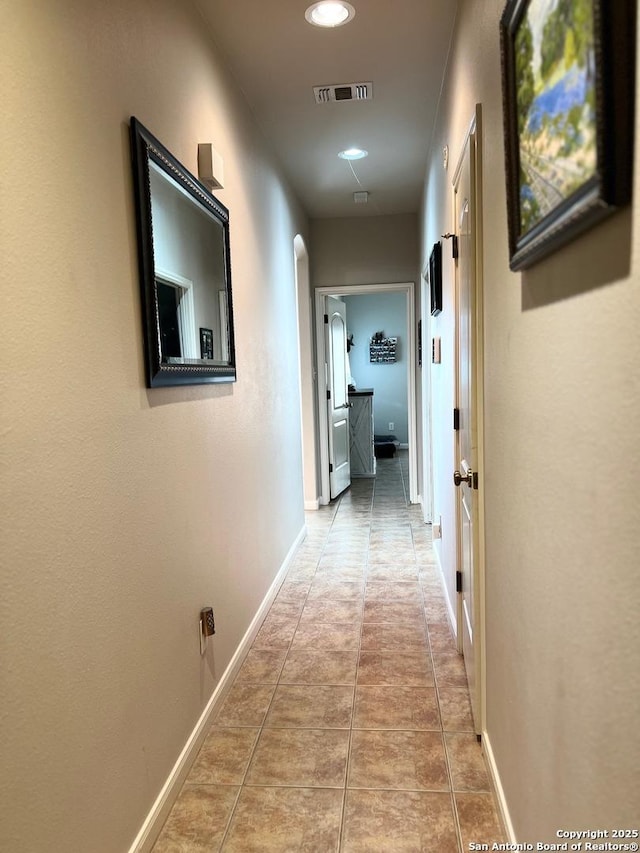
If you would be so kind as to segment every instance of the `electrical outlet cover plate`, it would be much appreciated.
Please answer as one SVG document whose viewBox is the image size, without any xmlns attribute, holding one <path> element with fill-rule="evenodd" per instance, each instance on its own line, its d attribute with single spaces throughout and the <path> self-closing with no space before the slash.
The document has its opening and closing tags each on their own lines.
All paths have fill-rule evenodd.
<svg viewBox="0 0 640 853">
<path fill-rule="evenodd" d="M 203 632 L 207 637 L 215 634 L 215 625 L 213 609 L 210 606 L 201 610 L 201 617 L 203 624 Z"/>
<path fill-rule="evenodd" d="M 213 610 L 210 606 L 202 609 L 200 613 L 199 625 L 200 647 L 201 655 L 205 653 L 207 640 L 209 636 L 213 636 L 215 633 L 215 624 Z"/>
</svg>

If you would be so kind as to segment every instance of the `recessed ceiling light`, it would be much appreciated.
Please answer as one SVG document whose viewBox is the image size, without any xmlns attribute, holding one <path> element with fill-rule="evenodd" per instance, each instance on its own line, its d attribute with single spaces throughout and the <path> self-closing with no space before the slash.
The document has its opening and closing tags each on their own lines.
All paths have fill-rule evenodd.
<svg viewBox="0 0 640 853">
<path fill-rule="evenodd" d="M 356 147 L 352 147 L 339 152 L 338 156 L 342 159 L 349 160 L 358 160 L 364 158 L 368 156 L 368 152 L 365 150 Z"/>
<path fill-rule="evenodd" d="M 342 0 L 322 0 L 313 4 L 306 10 L 305 17 L 308 22 L 316 26 L 332 28 L 344 25 L 354 17 L 355 13 L 354 7 L 349 3 Z"/>
</svg>

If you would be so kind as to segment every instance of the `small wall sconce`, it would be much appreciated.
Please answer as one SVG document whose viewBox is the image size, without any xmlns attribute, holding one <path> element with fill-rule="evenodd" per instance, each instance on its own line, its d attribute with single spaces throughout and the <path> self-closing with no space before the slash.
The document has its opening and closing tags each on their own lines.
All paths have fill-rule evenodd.
<svg viewBox="0 0 640 853">
<path fill-rule="evenodd" d="M 198 146 L 198 169 L 199 179 L 211 190 L 216 189 L 220 189 L 224 187 L 224 165 L 222 157 L 213 147 L 211 143 L 200 143 Z"/>
</svg>

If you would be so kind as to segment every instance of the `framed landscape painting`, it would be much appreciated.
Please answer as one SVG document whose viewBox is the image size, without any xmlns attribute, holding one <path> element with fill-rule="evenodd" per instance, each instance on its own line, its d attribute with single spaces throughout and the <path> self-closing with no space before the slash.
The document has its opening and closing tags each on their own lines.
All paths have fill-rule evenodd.
<svg viewBox="0 0 640 853">
<path fill-rule="evenodd" d="M 512 270 L 526 269 L 562 246 L 631 200 L 635 58 L 635 0 L 508 0 L 500 23 L 510 262 Z"/>
<path fill-rule="evenodd" d="M 431 315 L 436 316 L 440 314 L 442 310 L 442 246 L 439 241 L 434 244 L 429 260 L 429 272 L 430 294 Z"/>
</svg>

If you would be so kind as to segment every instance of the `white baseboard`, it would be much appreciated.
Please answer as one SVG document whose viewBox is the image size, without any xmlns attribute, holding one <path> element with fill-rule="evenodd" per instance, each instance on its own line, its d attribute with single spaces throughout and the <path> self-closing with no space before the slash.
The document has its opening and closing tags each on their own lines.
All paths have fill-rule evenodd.
<svg viewBox="0 0 640 853">
<path fill-rule="evenodd" d="M 320 502 L 318 498 L 314 500 L 310 501 L 304 500 L 304 507 L 305 511 L 315 511 L 319 510 Z"/>
<path fill-rule="evenodd" d="M 432 525 L 433 519 L 431 516 L 431 510 L 427 508 L 424 496 L 420 494 L 417 497 L 417 502 L 422 508 L 423 520 L 426 525 Z"/>
<path fill-rule="evenodd" d="M 443 571 L 438 551 L 434 547 L 433 551 L 436 561 L 441 585 L 443 590 L 447 611 L 452 629 L 455 637 L 457 637 L 457 622 L 456 613 L 451 604 L 448 593 Z"/>
<path fill-rule="evenodd" d="M 517 843 L 514 830 L 495 758 L 488 733 L 484 730 L 482 733 L 482 746 L 488 768 L 491 781 L 500 811 L 500 815 L 505 831 L 508 843 L 513 844 Z"/>
<path fill-rule="evenodd" d="M 188 739 L 130 849 L 128 853 L 149 853 L 153 846 L 189 772 L 208 731 L 212 717 L 222 703 L 256 636 L 264 619 L 284 580 L 294 555 L 307 534 L 304 526 L 292 545 L 266 595 L 230 662 L 221 677 L 196 725 Z"/>
</svg>

